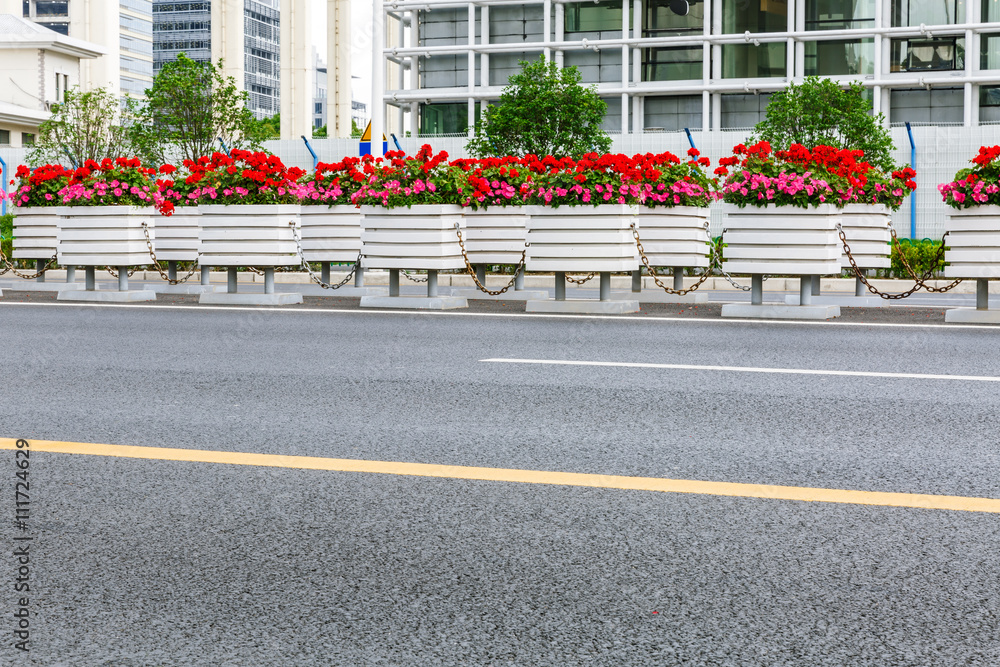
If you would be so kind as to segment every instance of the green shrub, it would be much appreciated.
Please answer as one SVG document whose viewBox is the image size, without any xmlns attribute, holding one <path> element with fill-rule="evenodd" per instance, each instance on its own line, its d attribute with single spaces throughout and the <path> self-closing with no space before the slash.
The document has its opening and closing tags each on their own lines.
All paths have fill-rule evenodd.
<svg viewBox="0 0 1000 667">
<path fill-rule="evenodd" d="M 939 259 L 941 242 L 929 239 L 917 240 L 901 239 L 898 245 L 894 245 L 891 257 L 890 277 L 905 279 L 911 278 L 904 266 L 900 256 L 901 251 L 907 263 L 918 276 L 922 276 L 929 271 L 933 270 L 932 275 L 942 272 L 944 268 L 943 254 Z"/>
<path fill-rule="evenodd" d="M 0 241 L 0 247 L 5 257 L 10 258 L 12 253 L 13 223 L 13 214 L 0 216 L 0 237 L 3 237 Z"/>
</svg>

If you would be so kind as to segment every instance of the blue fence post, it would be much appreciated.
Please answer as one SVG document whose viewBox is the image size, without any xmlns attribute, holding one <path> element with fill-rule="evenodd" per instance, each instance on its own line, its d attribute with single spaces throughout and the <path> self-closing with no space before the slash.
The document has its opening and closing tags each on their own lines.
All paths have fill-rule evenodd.
<svg viewBox="0 0 1000 667">
<path fill-rule="evenodd" d="M 403 150 L 395 134 L 390 134 L 391 137 L 398 151 L 402 152 Z"/>
<path fill-rule="evenodd" d="M 313 169 L 315 170 L 318 163 L 318 157 L 316 153 L 311 146 L 308 140 L 304 135 L 300 135 L 305 144 L 313 159 Z"/>
<path fill-rule="evenodd" d="M 220 144 L 227 156 L 230 156 L 230 151 L 221 137 L 219 137 L 218 140 Z"/>
<path fill-rule="evenodd" d="M 685 127 L 684 130 L 687 136 L 689 143 L 691 147 L 692 148 L 696 149 L 696 146 L 689 128 Z"/>
<path fill-rule="evenodd" d="M 916 239 L 916 203 L 915 194 L 910 193 L 910 239 Z M 916 169 L 916 149 L 914 139 L 912 133 L 910 122 L 906 122 L 905 124 L 911 148 L 910 165 L 913 169 Z"/>
</svg>

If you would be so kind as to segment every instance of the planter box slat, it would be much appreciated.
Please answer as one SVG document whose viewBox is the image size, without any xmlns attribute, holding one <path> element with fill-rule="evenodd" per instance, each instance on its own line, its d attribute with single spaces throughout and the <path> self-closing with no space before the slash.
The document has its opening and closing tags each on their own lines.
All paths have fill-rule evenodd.
<svg viewBox="0 0 1000 667">
<path fill-rule="evenodd" d="M 299 205 L 200 205 L 201 229 L 199 236 L 200 266 L 242 266 L 247 265 L 264 267 L 300 265 L 292 230 L 288 223 L 293 222 L 299 227 Z"/>
<path fill-rule="evenodd" d="M 75 207 L 62 207 L 59 223 L 58 263 L 65 266 L 142 266 L 150 264 L 151 260 L 142 228 L 143 222 L 148 225 L 151 240 L 155 241 L 155 222 L 161 216 L 151 207 L 111 206 Z"/>
<path fill-rule="evenodd" d="M 888 268 L 891 264 L 889 255 L 891 238 L 890 229 L 890 212 L 884 205 L 866 204 L 848 204 L 842 209 L 841 224 L 853 257 L 860 268 Z M 848 270 L 851 266 L 846 252 L 841 252 L 841 266 Z"/>
<path fill-rule="evenodd" d="M 352 262 L 356 260 L 361 246 L 361 211 L 352 205 L 339 205 L 331 207 L 305 205 L 301 211 L 301 244 L 304 258 L 310 262 Z"/>
<path fill-rule="evenodd" d="M 422 205 L 409 208 L 385 209 L 380 207 L 362 206 L 361 232 L 362 248 L 366 267 L 390 269 L 439 270 L 464 269 L 465 265 L 455 228 L 456 223 L 464 229 L 463 209 L 456 205 Z"/>
<path fill-rule="evenodd" d="M 60 206 L 49 207 L 39 206 L 37 207 L 11 207 L 7 211 L 14 214 L 13 227 L 13 248 L 12 257 L 18 259 L 48 259 L 57 254 Z"/>
<path fill-rule="evenodd" d="M 709 254 L 712 250 L 708 228 L 709 209 L 689 206 L 678 206 L 665 208 L 640 208 L 637 227 L 644 251 L 652 267 L 687 267 L 708 268 L 710 261 Z"/>
<path fill-rule="evenodd" d="M 495 209 L 475 210 L 467 208 L 463 210 L 466 228 L 463 234 L 470 262 L 476 264 L 488 263 L 505 264 L 517 264 L 521 258 L 527 233 L 527 217 L 521 206 Z"/>
<path fill-rule="evenodd" d="M 946 239 L 945 278 L 1000 278 L 1000 206 L 990 205 L 957 210 L 951 209 L 945 228 L 949 233 Z"/>
<path fill-rule="evenodd" d="M 198 254 L 198 238 L 200 226 L 200 209 L 196 206 L 182 206 L 176 207 L 173 214 L 169 216 L 161 216 L 157 221 L 157 232 L 154 246 L 158 259 L 162 261 L 196 261 Z"/>
<path fill-rule="evenodd" d="M 723 204 L 725 219 L 723 241 L 727 246 L 724 250 L 723 269 L 730 273 L 792 275 L 827 275 L 840 273 L 842 248 L 835 226 L 841 219 L 840 212 L 832 203 L 813 208 L 781 207 L 770 205 L 763 208 L 740 208 L 731 204 Z"/>
<path fill-rule="evenodd" d="M 630 226 L 637 218 L 637 208 L 618 205 L 604 205 L 595 207 L 563 207 L 555 209 L 541 206 L 524 207 L 529 216 L 527 238 L 529 245 L 526 258 L 526 271 L 601 272 L 621 272 L 638 270 L 639 257 Z"/>
</svg>

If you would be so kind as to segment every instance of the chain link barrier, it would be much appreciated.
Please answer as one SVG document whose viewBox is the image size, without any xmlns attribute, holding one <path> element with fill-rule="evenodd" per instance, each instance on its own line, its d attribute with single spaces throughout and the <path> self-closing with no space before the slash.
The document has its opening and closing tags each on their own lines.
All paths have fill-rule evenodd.
<svg viewBox="0 0 1000 667">
<path fill-rule="evenodd" d="M 415 283 L 424 283 L 428 282 L 428 277 L 420 278 L 414 278 L 406 269 L 400 269 L 402 275 L 409 280 Z"/>
<path fill-rule="evenodd" d="M 922 276 L 918 276 L 909 265 L 901 248 L 894 229 L 889 226 L 893 246 L 899 254 L 900 260 L 907 272 L 914 281 L 914 286 L 905 291 L 895 294 L 882 292 L 872 285 L 859 267 L 851 252 L 843 226 L 838 223 L 836 227 L 846 255 L 856 276 L 866 287 L 871 293 L 885 300 L 897 300 L 906 298 L 923 288 L 929 292 L 940 293 L 948 292 L 962 282 L 961 278 L 942 288 L 936 288 L 926 285 L 926 280 L 932 275 L 935 268 L 943 258 L 945 250 L 945 239 L 950 232 L 945 232 L 938 253 L 927 272 Z"/>
<path fill-rule="evenodd" d="M 566 281 L 574 284 L 581 285 L 585 283 L 594 278 L 598 274 L 595 272 L 591 272 L 584 278 L 580 279 L 576 279 L 571 277 L 567 275 L 564 275 Z"/>
<path fill-rule="evenodd" d="M 657 273 L 655 269 L 651 266 L 640 239 L 636 224 L 632 223 L 630 226 L 637 246 L 638 251 L 644 265 L 656 284 L 667 293 L 679 296 L 684 296 L 695 291 L 711 277 L 714 260 L 714 254 L 708 266 L 695 284 L 690 288 L 678 290 L 668 287 L 661 282 L 660 277 L 665 277 Z M 706 222 L 705 227 L 707 232 L 710 223 Z"/>
<path fill-rule="evenodd" d="M 118 277 L 118 271 L 107 265 L 105 268 L 109 274 L 113 277 L 117 279 Z M 127 271 L 127 277 L 132 277 L 134 273 L 138 270 L 138 267 L 134 267 Z"/>
<path fill-rule="evenodd" d="M 325 289 L 330 289 L 335 290 L 341 288 L 353 279 L 357 269 L 361 265 L 362 251 L 359 251 L 358 257 L 345 278 L 336 285 L 323 281 L 321 277 L 316 274 L 305 260 L 300 237 L 294 221 L 289 223 L 296 245 L 302 268 L 307 272 L 313 282 Z"/>
<path fill-rule="evenodd" d="M 149 254 L 152 260 L 152 265 L 159 274 L 165 280 L 171 285 L 176 285 L 184 283 L 192 277 L 198 269 L 197 261 L 194 268 L 182 279 L 171 279 L 168 273 L 164 271 L 157 259 L 150 236 L 147 223 L 143 222 L 142 226 Z"/>
<path fill-rule="evenodd" d="M 27 280 L 33 280 L 43 275 L 49 270 L 55 266 L 57 261 L 57 256 L 53 255 L 47 262 L 42 269 L 33 274 L 25 274 L 20 272 L 6 256 L 1 250 L 0 253 L 0 261 L 2 261 L 4 268 L 0 273 L 2 275 L 11 272 L 20 278 Z"/>
<path fill-rule="evenodd" d="M 460 223 L 456 222 L 455 228 L 464 261 L 465 261 L 467 271 L 472 277 L 477 287 L 484 293 L 494 296 L 502 295 L 515 285 L 518 274 L 523 270 L 526 260 L 526 251 L 529 245 L 526 241 L 519 262 L 515 269 L 512 279 L 506 286 L 499 290 L 490 290 L 480 282 L 475 270 L 469 260 L 460 228 Z"/>
</svg>

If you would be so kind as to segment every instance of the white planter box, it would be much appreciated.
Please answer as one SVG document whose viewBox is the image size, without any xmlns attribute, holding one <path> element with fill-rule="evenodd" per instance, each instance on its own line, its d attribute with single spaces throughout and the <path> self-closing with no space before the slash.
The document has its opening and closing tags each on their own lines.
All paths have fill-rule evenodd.
<svg viewBox="0 0 1000 667">
<path fill-rule="evenodd" d="M 466 230 L 463 234 L 470 262 L 474 264 L 518 264 L 525 249 L 527 218 L 521 207 L 499 207 L 491 209 L 476 210 L 469 208 L 463 208 Z"/>
<path fill-rule="evenodd" d="M 387 209 L 382 207 L 362 206 L 361 234 L 365 267 L 370 268 L 394 269 L 437 270 L 465 269 L 465 262 L 462 256 L 455 227 L 457 222 L 464 229 L 465 219 L 462 213 L 462 207 L 455 205 L 417 205 L 410 208 Z"/>
<path fill-rule="evenodd" d="M 883 204 L 848 204 L 842 209 L 841 224 L 855 260 L 859 268 L 890 268 L 891 237 L 890 230 L 890 212 Z M 841 253 L 841 267 L 847 269 L 852 268 L 845 252 Z"/>
<path fill-rule="evenodd" d="M 945 240 L 947 248 L 945 255 L 946 266 L 944 275 L 948 278 L 1000 278 L 1000 206 L 990 205 L 957 210 L 952 208 L 945 229 L 950 233 Z"/>
<path fill-rule="evenodd" d="M 324 205 L 303 205 L 300 212 L 301 222 L 301 243 L 305 259 L 310 262 L 335 262 L 352 263 L 356 261 L 361 247 L 361 214 L 359 209 L 351 205 L 342 205 L 331 207 Z"/>
<path fill-rule="evenodd" d="M 529 217 L 528 222 L 527 240 L 529 244 L 526 260 L 526 270 L 541 272 L 630 272 L 639 269 L 638 251 L 630 227 L 638 215 L 637 207 L 620 205 L 601 205 L 552 208 L 543 206 L 523 207 Z"/>
<path fill-rule="evenodd" d="M 147 265 L 152 263 L 142 226 L 143 222 L 149 226 L 150 239 L 155 239 L 155 221 L 161 216 L 151 207 L 111 206 L 62 207 L 59 220 L 58 263 L 64 266 L 126 266 Z"/>
<path fill-rule="evenodd" d="M 712 250 L 710 243 L 709 224 L 710 211 L 707 207 L 680 206 L 669 208 L 640 208 L 637 227 L 644 251 L 652 267 L 688 267 L 707 268 L 710 263 L 709 255 Z"/>
<path fill-rule="evenodd" d="M 723 242 L 728 246 L 723 250 L 724 256 L 723 269 L 728 273 L 786 275 L 820 275 L 839 274 L 841 270 L 840 260 L 842 247 L 835 225 L 840 221 L 840 210 L 830 203 L 807 209 L 789 206 L 746 207 L 742 209 L 732 204 L 723 204 L 723 211 L 725 216 Z"/>
<path fill-rule="evenodd" d="M 300 260 L 290 222 L 294 224 L 296 228 L 300 226 L 299 205 L 204 205 L 200 206 L 201 230 L 199 236 L 200 266 L 243 266 L 266 267 L 300 265 Z"/>
<path fill-rule="evenodd" d="M 163 261 L 196 261 L 198 256 L 200 209 L 196 206 L 177 206 L 171 216 L 160 216 L 156 221 L 156 235 L 154 247 L 158 260 Z"/>
<path fill-rule="evenodd" d="M 50 207 L 38 206 L 36 207 L 12 207 L 7 210 L 14 214 L 13 227 L 13 258 L 20 259 L 42 259 L 47 260 L 57 253 L 57 241 L 59 217 L 62 207 L 56 206 Z"/>
</svg>

